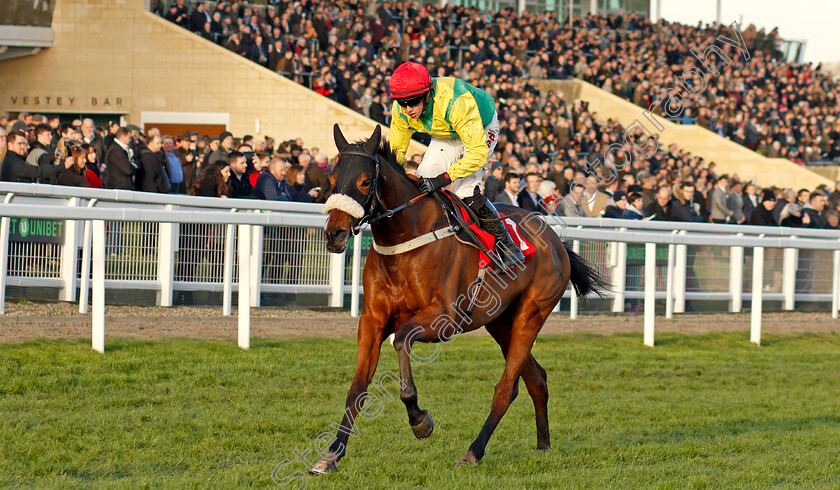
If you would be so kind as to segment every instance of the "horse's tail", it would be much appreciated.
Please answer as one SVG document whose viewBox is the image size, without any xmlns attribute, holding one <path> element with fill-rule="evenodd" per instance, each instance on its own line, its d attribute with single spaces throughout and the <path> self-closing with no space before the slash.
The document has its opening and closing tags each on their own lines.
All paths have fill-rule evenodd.
<svg viewBox="0 0 840 490">
<path fill-rule="evenodd" d="M 590 293 L 594 293 L 603 298 L 603 292 L 611 287 L 608 279 L 601 274 L 598 270 L 579 255 L 572 250 L 568 243 L 564 242 L 565 247 L 569 258 L 570 266 L 570 281 L 573 285 L 578 297 L 582 297 Z"/>
</svg>

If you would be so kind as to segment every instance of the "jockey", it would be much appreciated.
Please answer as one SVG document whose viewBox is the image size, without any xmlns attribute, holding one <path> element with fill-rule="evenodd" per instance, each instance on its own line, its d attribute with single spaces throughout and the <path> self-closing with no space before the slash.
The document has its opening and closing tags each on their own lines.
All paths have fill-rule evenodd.
<svg viewBox="0 0 840 490">
<path fill-rule="evenodd" d="M 399 163 L 404 164 L 410 140 L 414 131 L 430 134 L 432 139 L 417 171 L 420 180 L 418 186 L 422 192 L 431 192 L 452 183 L 453 192 L 469 206 L 483 222 L 483 228 L 496 237 L 496 246 L 506 266 L 511 267 L 524 262 L 524 256 L 507 231 L 492 203 L 481 194 L 480 186 L 485 172 L 486 164 L 496 145 L 499 132 L 499 123 L 493 98 L 486 92 L 456 78 L 431 78 L 426 68 L 417 62 L 405 62 L 395 70 L 390 81 L 391 95 L 395 100 L 392 110 L 389 141 Z"/>
</svg>

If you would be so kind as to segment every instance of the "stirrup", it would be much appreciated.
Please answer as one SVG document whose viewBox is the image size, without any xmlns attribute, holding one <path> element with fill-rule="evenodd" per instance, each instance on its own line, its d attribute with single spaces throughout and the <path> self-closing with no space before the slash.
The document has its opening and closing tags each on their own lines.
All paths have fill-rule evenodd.
<svg viewBox="0 0 840 490">
<path fill-rule="evenodd" d="M 492 203 L 480 194 L 476 194 L 466 202 L 470 208 L 474 211 L 480 220 L 486 221 L 482 229 L 495 237 L 496 243 L 495 251 L 500 258 L 503 266 L 509 270 L 524 263 L 525 258 L 521 250 L 516 246 L 504 225 L 500 215 Z"/>
<path fill-rule="evenodd" d="M 502 263 L 509 269 L 519 266 L 524 265 L 525 258 L 523 253 L 516 245 L 512 244 L 508 245 L 501 240 L 497 240 L 496 250 L 502 260 Z"/>
</svg>

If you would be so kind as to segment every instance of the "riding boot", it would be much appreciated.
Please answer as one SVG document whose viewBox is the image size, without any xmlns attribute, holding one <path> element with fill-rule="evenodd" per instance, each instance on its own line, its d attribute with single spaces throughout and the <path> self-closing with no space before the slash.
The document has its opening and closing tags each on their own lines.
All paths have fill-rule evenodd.
<svg viewBox="0 0 840 490">
<path fill-rule="evenodd" d="M 476 194 L 463 200 L 475 213 L 482 222 L 482 228 L 491 234 L 496 238 L 496 249 L 506 267 L 511 268 L 524 262 L 524 256 L 522 252 L 519 248 L 513 241 L 502 221 L 498 212 L 490 201 L 484 196 L 480 194 Z"/>
</svg>

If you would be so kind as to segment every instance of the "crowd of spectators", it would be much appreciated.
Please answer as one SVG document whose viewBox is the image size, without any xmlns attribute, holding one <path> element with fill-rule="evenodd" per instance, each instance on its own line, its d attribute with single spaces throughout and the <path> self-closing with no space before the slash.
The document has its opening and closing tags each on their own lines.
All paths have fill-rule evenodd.
<svg viewBox="0 0 840 490">
<path fill-rule="evenodd" d="M 164 135 L 155 127 L 145 133 L 135 125 L 122 127 L 113 122 L 106 128 L 95 126 L 90 118 L 62 124 L 57 116 L 34 115 L 22 112 L 13 121 L 0 117 L 0 158 L 0 181 L 39 183 L 228 198 L 250 198 L 304 202 L 322 202 L 328 189 L 327 174 L 330 168 L 326 155 L 316 148 L 304 149 L 300 139 L 277 143 L 271 138 L 256 139 L 249 134 L 237 139 L 227 130 L 215 137 L 203 136 L 191 131 L 177 136 Z"/>
<path fill-rule="evenodd" d="M 818 65 L 785 62 L 777 48 L 779 37 L 776 28 L 767 33 L 751 24 L 741 33 L 750 57 L 746 59 L 743 51 L 719 40 L 720 35 L 737 42 L 739 35 L 729 26 L 690 26 L 662 21 L 654 25 L 649 20 L 626 17 L 588 17 L 586 28 L 575 32 L 574 43 L 583 42 L 594 56 L 583 57 L 570 75 L 576 76 L 646 108 L 665 90 L 679 86 L 681 76 L 686 69 L 702 67 L 701 62 L 691 52 L 705 53 L 720 74 L 716 75 L 708 68 L 705 83 L 691 77 L 684 82 L 700 92 L 696 100 L 681 90 L 688 107 L 681 114 L 671 117 L 676 122 L 697 124 L 765 156 L 786 158 L 799 163 L 840 159 L 840 121 L 836 117 L 839 90 L 837 82 Z M 712 45 L 718 52 L 707 50 Z M 660 105 L 656 112 L 664 114 Z"/>
<path fill-rule="evenodd" d="M 601 122 L 588 108 L 585 101 L 565 104 L 562 92 L 550 92 L 539 110 L 529 108 L 530 117 L 511 115 L 499 134 L 499 144 L 486 172 L 483 190 L 489 199 L 546 215 L 705 222 L 840 229 L 840 181 L 835 189 L 799 189 L 761 188 L 736 176 L 716 175 L 715 165 L 676 147 L 630 148 L 626 156 L 616 155 L 617 173 L 604 166 L 585 170 L 586 154 L 601 154 L 611 144 L 620 141 L 625 129 L 614 121 Z M 97 128 L 89 118 L 61 124 L 58 118 L 22 113 L 13 121 L 0 120 L 9 130 L 0 172 L 0 180 L 57 184 L 227 198 L 250 198 L 304 202 L 323 202 L 329 189 L 328 175 L 334 163 L 317 148 L 305 149 L 300 138 L 277 144 L 271 137 L 257 138 L 247 135 L 237 139 L 227 130 L 212 138 L 191 131 L 173 138 L 152 127 L 146 134 L 137 126 Z M 518 133 L 532 135 L 539 147 L 512 143 Z M 415 170 L 423 156 L 416 154 L 407 163 L 408 172 Z M 539 93 L 526 92 L 522 100 L 538 103 Z M 0 126 L 0 141 L 7 131 Z M 557 147 L 565 148 L 552 157 Z"/>
<path fill-rule="evenodd" d="M 833 190 L 821 185 L 814 190 L 771 187 L 762 188 L 751 182 L 744 182 L 736 175 L 716 175 L 708 170 L 690 165 L 675 173 L 670 173 L 664 169 L 658 175 L 645 170 L 623 173 L 620 177 L 604 181 L 575 168 L 557 163 L 548 174 L 532 163 L 524 168 L 509 167 L 497 162 L 492 165 L 484 187 L 485 195 L 496 202 L 515 205 L 538 214 L 581 218 L 598 217 L 621 219 L 717 223 L 833 229 L 840 229 L 840 180 Z"/>
<path fill-rule="evenodd" d="M 571 31 L 551 13 L 517 15 L 507 8 L 493 15 L 479 9 L 424 6 L 403 2 L 362 5 L 343 1 L 324 3 L 306 1 L 255 7 L 242 2 L 188 5 L 179 0 L 163 13 L 168 19 L 298 81 L 386 125 L 389 118 L 388 74 L 403 60 L 424 60 L 436 76 L 455 75 L 488 91 L 496 99 L 501 127 L 498 144 L 487 171 L 484 189 L 490 200 L 518 205 L 530 211 L 559 215 L 837 228 L 839 190 L 761 189 L 734 176 L 717 176 L 714 165 L 677 147 L 629 148 L 626 155 L 615 155 L 618 172 L 590 163 L 624 137 L 624 126 L 590 111 L 585 100 L 567 101 L 563 91 L 540 92 L 536 79 L 578 76 L 644 106 L 660 88 L 672 86 L 676 76 L 693 63 L 689 48 L 700 49 L 719 31 L 662 22 L 655 25 L 633 15 L 579 18 Z M 213 137 L 190 132 L 172 137 L 152 128 L 145 134 L 137 126 L 98 128 L 88 119 L 62 124 L 58 118 L 21 113 L 16 121 L 0 120 L 0 125 L 23 135 L 29 147 L 7 146 L 15 153 L 14 164 L 4 165 L 0 179 L 224 197 L 323 202 L 331 163 L 317 148 L 305 149 L 301 139 L 279 143 L 270 138 L 236 137 L 227 131 Z M 834 104 L 834 85 L 820 70 L 781 62 L 775 50 L 777 33 L 765 34 L 751 26 L 742 33 L 752 55 L 749 62 L 739 59 L 710 79 L 704 97 L 718 99 L 699 110 L 695 121 L 738 141 L 770 156 L 823 155 L 834 151 L 834 126 L 824 112 Z M 757 132 L 749 128 L 754 118 L 763 125 Z M 817 144 L 810 151 L 799 144 L 805 140 Z M 735 61 L 737 52 L 720 45 Z M 58 161 L 66 170 L 51 170 Z"/>
<path fill-rule="evenodd" d="M 574 18 L 571 26 L 554 12 L 516 14 L 510 7 L 493 13 L 473 7 L 443 7 L 406 1 L 358 3 L 343 1 L 320 2 L 307 0 L 258 6 L 238 1 L 188 5 L 179 0 L 168 8 L 160 7 L 161 16 L 307 86 L 384 124 L 388 118 L 387 75 L 401 62 L 410 60 L 428 63 L 434 76 L 456 76 L 478 84 L 495 96 L 503 112 L 516 104 L 525 80 L 580 78 L 646 108 L 666 89 L 674 88 L 686 68 L 703 66 L 690 50 L 702 53 L 711 45 L 730 60 L 713 53 L 705 61 L 716 65 L 719 75 L 707 74 L 705 90 L 695 99 L 683 90 L 687 107 L 670 118 L 679 123 L 696 123 L 768 157 L 788 158 L 798 163 L 840 159 L 840 121 L 836 117 L 838 85 L 820 66 L 785 62 L 778 48 L 779 38 L 776 28 L 768 33 L 750 24 L 741 34 L 750 55 L 747 60 L 738 49 L 717 39 L 720 34 L 737 42 L 739 36 L 728 26 L 690 26 L 662 20 L 653 25 L 649 19 L 630 14 Z M 688 79 L 684 82 L 700 91 L 699 80 Z M 666 104 L 662 103 L 655 110 L 661 115 Z"/>
<path fill-rule="evenodd" d="M 749 26 L 741 32 L 750 56 L 747 61 L 736 48 L 720 41 L 717 36 L 738 37 L 728 26 L 690 26 L 664 21 L 654 24 L 633 14 L 574 18 L 573 29 L 553 12 L 517 15 L 511 8 L 492 13 L 475 8 L 423 5 L 412 2 L 299 2 L 256 7 L 240 2 L 219 2 L 211 13 L 205 6 L 195 8 L 211 23 L 202 27 L 215 35 L 204 36 L 387 125 L 389 119 L 387 77 L 399 63 L 408 60 L 425 62 L 435 76 L 457 76 L 486 90 L 496 99 L 502 127 L 494 163 L 489 168 L 484 192 L 493 200 L 558 215 L 823 227 L 836 227 L 837 199 L 821 204 L 830 189 L 814 189 L 812 199 L 789 199 L 793 189 L 761 189 L 734 176 L 716 176 L 713 164 L 672 145 L 647 154 L 632 148 L 618 175 L 583 171 L 613 143 L 622 142 L 624 127 L 612 120 L 603 121 L 589 111 L 585 101 L 566 102 L 563 92 L 540 93 L 534 80 L 578 77 L 647 108 L 663 90 L 671 88 L 686 68 L 703 66 L 691 53 L 713 45 L 728 58 L 710 56 L 720 75 L 707 75 L 701 104 L 692 98 L 675 122 L 698 124 L 769 157 L 782 157 L 801 162 L 840 157 L 840 122 L 831 115 L 836 108 L 837 84 L 818 67 L 785 62 L 777 50 L 779 33 Z M 188 13 L 182 2 L 173 5 L 166 17 L 198 33 L 199 23 L 186 24 Z M 772 201 L 772 214 L 760 212 L 768 207 Z M 655 111 L 664 115 L 661 103 Z M 700 80 L 686 81 L 695 87 Z"/>
</svg>

